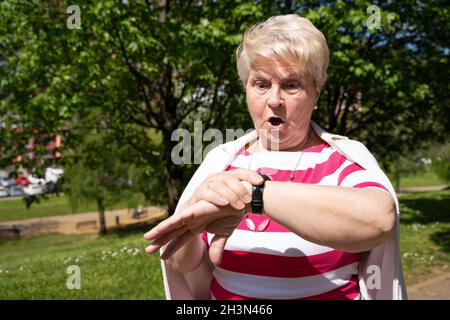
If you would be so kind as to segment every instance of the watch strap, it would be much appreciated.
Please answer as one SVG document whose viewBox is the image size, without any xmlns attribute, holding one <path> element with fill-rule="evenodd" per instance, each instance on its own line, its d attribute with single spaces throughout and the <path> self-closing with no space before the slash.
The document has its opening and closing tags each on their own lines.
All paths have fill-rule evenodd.
<svg viewBox="0 0 450 320">
<path fill-rule="evenodd" d="M 271 180 L 271 179 L 267 174 L 263 173 L 259 173 L 264 180 L 264 181 L 261 185 L 253 186 L 252 193 L 252 202 L 251 200 L 252 212 L 254 214 L 263 214 L 264 203 L 263 202 L 263 194 L 266 180 Z"/>
</svg>

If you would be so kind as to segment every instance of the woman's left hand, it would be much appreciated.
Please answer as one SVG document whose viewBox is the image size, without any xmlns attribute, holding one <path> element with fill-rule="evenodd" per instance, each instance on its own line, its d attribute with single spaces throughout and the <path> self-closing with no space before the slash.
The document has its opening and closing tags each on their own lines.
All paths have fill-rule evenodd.
<svg viewBox="0 0 450 320">
<path fill-rule="evenodd" d="M 229 205 L 224 207 L 219 207 L 206 201 L 202 200 L 184 209 L 179 213 L 168 218 L 160 223 L 144 235 L 145 240 L 153 240 L 151 245 L 146 248 L 146 252 L 151 253 L 155 252 L 168 243 L 160 259 L 166 259 L 173 255 L 179 248 L 197 234 L 205 230 L 215 235 L 211 243 L 209 252 L 211 260 L 215 265 L 219 264 L 227 240 L 242 219 L 246 210 L 237 210 Z"/>
</svg>

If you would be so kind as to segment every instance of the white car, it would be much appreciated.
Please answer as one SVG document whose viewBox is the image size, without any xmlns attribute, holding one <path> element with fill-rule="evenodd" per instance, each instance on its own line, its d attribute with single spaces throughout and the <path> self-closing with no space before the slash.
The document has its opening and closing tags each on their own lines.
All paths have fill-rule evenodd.
<svg viewBox="0 0 450 320">
<path fill-rule="evenodd" d="M 24 194 L 23 187 L 20 185 L 13 185 L 9 187 L 9 196 L 23 196 Z"/>
<path fill-rule="evenodd" d="M 9 187 L 13 185 L 15 185 L 15 180 L 6 178 L 5 177 L 1 177 L 3 178 L 0 178 L 0 185 L 4 187 Z"/>
<path fill-rule="evenodd" d="M 45 174 L 45 180 L 48 184 L 49 182 L 56 183 L 60 179 L 63 174 L 63 169 L 59 168 L 54 168 L 50 167 L 46 169 Z"/>
<path fill-rule="evenodd" d="M 8 189 L 5 186 L 1 185 L 0 186 L 0 197 L 8 197 L 9 195 Z"/>
<path fill-rule="evenodd" d="M 37 195 L 41 194 L 45 192 L 45 186 L 43 185 L 31 183 L 23 187 L 23 190 L 25 194 L 30 195 Z"/>
<path fill-rule="evenodd" d="M 38 178 L 38 177 L 32 175 L 28 175 L 27 178 L 31 183 L 31 184 L 40 185 L 44 185 L 46 182 L 46 180 L 42 178 Z"/>
</svg>

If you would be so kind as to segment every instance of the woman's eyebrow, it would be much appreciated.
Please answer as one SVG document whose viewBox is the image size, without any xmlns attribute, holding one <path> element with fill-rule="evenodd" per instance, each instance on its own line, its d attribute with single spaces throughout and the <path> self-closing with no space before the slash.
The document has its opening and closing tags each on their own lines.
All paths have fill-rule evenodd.
<svg viewBox="0 0 450 320">
<path fill-rule="evenodd" d="M 268 78 L 262 74 L 260 73 L 255 73 L 254 76 L 255 79 L 260 79 L 267 80 Z"/>
<path fill-rule="evenodd" d="M 288 75 L 281 80 L 284 81 L 290 81 L 294 80 L 302 82 L 304 81 L 304 79 L 301 75 L 295 74 L 290 74 Z"/>
</svg>

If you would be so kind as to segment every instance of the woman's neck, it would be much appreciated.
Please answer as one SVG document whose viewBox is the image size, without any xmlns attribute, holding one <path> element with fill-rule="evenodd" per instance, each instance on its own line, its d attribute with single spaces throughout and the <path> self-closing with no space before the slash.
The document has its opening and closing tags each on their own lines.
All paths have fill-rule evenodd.
<svg viewBox="0 0 450 320">
<path fill-rule="evenodd" d="M 294 152 L 301 151 L 322 143 L 322 140 L 316 134 L 310 126 L 307 136 L 306 140 L 300 144 L 296 146 L 291 148 L 283 149 L 272 150 L 265 145 L 262 140 L 258 138 L 249 145 L 248 151 L 251 153 L 265 152 L 272 151 L 283 151 L 290 152 L 288 151 Z"/>
</svg>

